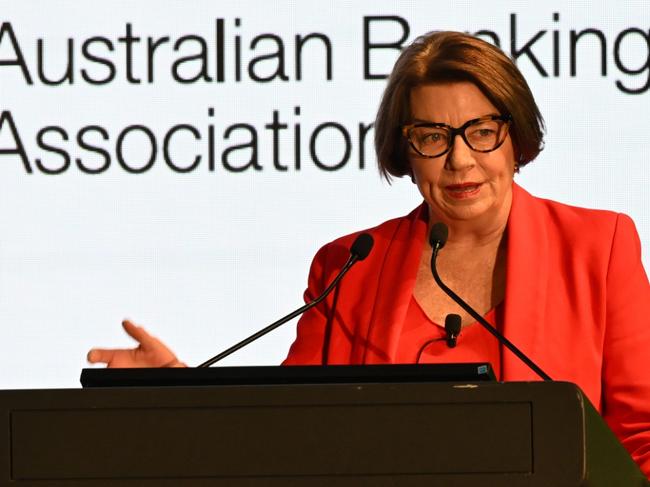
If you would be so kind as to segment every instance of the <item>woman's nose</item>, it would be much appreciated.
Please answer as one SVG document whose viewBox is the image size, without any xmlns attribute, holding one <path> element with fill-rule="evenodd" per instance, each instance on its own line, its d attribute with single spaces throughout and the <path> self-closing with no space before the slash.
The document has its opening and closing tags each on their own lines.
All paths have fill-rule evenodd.
<svg viewBox="0 0 650 487">
<path fill-rule="evenodd" d="M 458 171 L 473 167 L 475 163 L 475 153 L 465 142 L 463 138 L 460 134 L 457 134 L 452 141 L 452 146 L 447 156 L 445 163 L 445 167 L 450 170 Z"/>
</svg>

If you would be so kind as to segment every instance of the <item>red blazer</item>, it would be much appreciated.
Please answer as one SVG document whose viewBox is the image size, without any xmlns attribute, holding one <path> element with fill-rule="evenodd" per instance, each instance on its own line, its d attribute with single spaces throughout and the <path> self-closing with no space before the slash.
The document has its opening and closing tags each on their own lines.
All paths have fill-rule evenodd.
<svg viewBox="0 0 650 487">
<path fill-rule="evenodd" d="M 576 383 L 595 405 L 646 475 L 650 475 L 650 287 L 641 260 L 640 242 L 632 220 L 624 214 L 578 208 L 534 197 L 514 184 L 512 207 L 507 228 L 507 275 L 502 332 L 554 379 Z M 405 316 L 412 294 L 421 252 L 426 239 L 427 217 L 426 205 L 422 205 L 407 216 L 389 221 L 367 231 L 374 237 L 375 244 L 368 258 L 356 264 L 342 282 L 334 320 L 325 346 L 325 324 L 332 302 L 332 296 L 305 314 L 299 322 L 295 341 L 284 364 L 322 364 L 324 347 L 329 364 L 362 364 L 393 363 Z M 320 249 L 312 263 L 305 299 L 310 301 L 321 292 L 340 269 L 348 256 L 355 234 L 338 239 Z M 527 381 L 540 379 L 510 352 L 502 350 L 501 381 Z"/>
</svg>

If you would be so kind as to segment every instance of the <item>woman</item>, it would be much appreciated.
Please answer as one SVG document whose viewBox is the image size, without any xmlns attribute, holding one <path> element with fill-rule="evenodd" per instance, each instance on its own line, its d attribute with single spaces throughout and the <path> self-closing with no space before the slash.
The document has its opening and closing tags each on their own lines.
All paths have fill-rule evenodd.
<svg viewBox="0 0 650 487">
<path fill-rule="evenodd" d="M 335 312 L 331 298 L 304 315 L 298 325 L 298 335 L 284 364 L 345 364 L 490 361 L 501 380 L 538 380 L 536 375 L 492 338 L 435 285 L 429 267 L 432 249 L 426 243 L 429 226 L 442 221 L 449 227 L 449 240 L 437 259 L 441 278 L 556 380 L 578 383 L 646 474 L 650 476 L 650 378 L 647 352 L 650 348 L 650 286 L 640 259 L 640 243 L 631 219 L 611 212 L 580 209 L 533 197 L 513 182 L 514 173 L 535 158 L 542 146 L 543 121 L 526 82 L 511 60 L 494 46 L 461 33 L 438 32 L 419 38 L 400 55 L 390 79 L 376 120 L 375 139 L 380 168 L 385 177 L 410 175 L 425 202 L 410 214 L 368 230 L 376 242 L 367 260 L 353 268 L 342 283 Z M 124 328 L 141 343 L 137 350 L 94 350 L 89 353 L 90 362 L 106 362 L 111 366 L 183 366 L 165 346 L 128 321 Z M 355 234 L 330 242 L 317 253 L 311 268 L 305 299 L 316 297 L 344 264 Z M 463 326 L 456 348 L 445 346 L 442 324 L 447 313 L 460 313 Z"/>
</svg>

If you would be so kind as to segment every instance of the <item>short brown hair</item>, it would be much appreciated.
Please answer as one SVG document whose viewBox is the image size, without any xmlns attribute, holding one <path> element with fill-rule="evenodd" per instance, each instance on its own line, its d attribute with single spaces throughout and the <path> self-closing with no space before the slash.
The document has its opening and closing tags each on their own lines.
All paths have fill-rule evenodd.
<svg viewBox="0 0 650 487">
<path fill-rule="evenodd" d="M 411 172 L 407 154 L 407 142 L 401 132 L 401 127 L 411 120 L 410 93 L 413 88 L 426 84 L 465 81 L 473 82 L 502 114 L 509 114 L 513 117 L 510 130 L 517 166 L 521 167 L 534 159 L 543 148 L 544 122 L 528 85 L 513 61 L 495 46 L 476 37 L 458 32 L 438 31 L 420 37 L 402 51 L 389 78 L 375 121 L 375 145 L 379 167 L 383 176 L 390 181 L 391 176 L 401 177 Z"/>
</svg>

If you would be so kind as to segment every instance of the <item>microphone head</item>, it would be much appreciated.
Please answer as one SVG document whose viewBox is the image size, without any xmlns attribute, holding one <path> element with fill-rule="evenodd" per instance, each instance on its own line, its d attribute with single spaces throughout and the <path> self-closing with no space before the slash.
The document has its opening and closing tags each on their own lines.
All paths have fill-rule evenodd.
<svg viewBox="0 0 650 487">
<path fill-rule="evenodd" d="M 457 314 L 448 314 L 445 319 L 445 331 L 447 335 L 446 341 L 449 348 L 454 348 L 457 344 L 457 339 L 461 329 L 461 317 Z"/>
<path fill-rule="evenodd" d="M 350 253 L 355 256 L 358 261 L 364 260 L 368 255 L 373 247 L 374 241 L 371 235 L 366 233 L 362 233 L 357 236 L 350 249 Z"/>
<path fill-rule="evenodd" d="M 448 314 L 445 319 L 445 323 L 444 327 L 446 332 L 447 332 L 448 336 L 456 337 L 460 333 L 461 327 L 461 319 L 460 315 L 456 314 Z"/>
<path fill-rule="evenodd" d="M 436 222 L 431 228 L 429 235 L 429 242 L 432 248 L 436 249 L 436 247 L 439 249 L 443 248 L 447 240 L 448 236 L 448 229 L 447 225 L 441 222 Z"/>
</svg>

